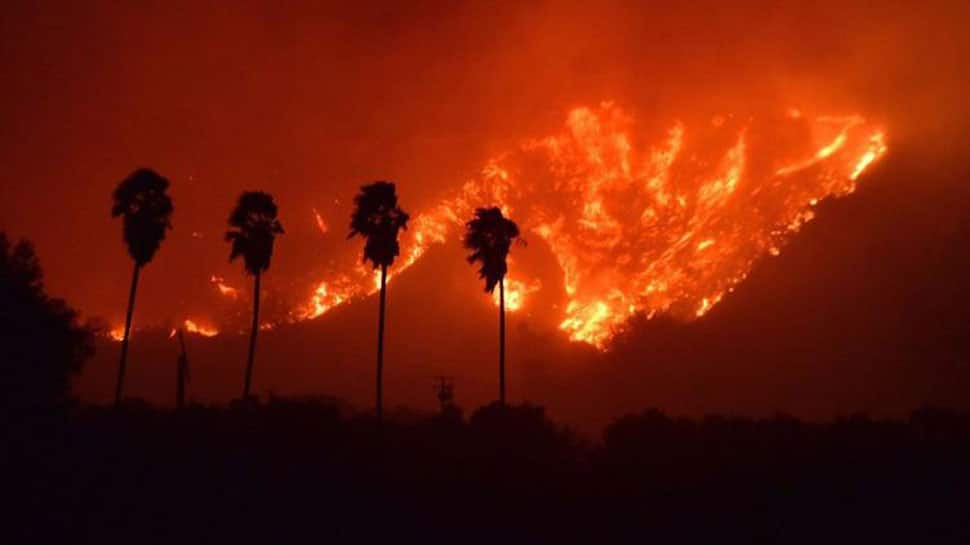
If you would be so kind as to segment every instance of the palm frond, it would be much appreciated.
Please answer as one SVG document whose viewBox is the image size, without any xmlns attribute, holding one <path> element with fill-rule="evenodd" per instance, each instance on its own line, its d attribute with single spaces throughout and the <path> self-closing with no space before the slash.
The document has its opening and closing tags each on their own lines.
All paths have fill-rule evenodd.
<svg viewBox="0 0 970 545">
<path fill-rule="evenodd" d="M 360 193 L 354 197 L 355 209 L 351 216 L 349 238 L 360 236 L 366 240 L 362 261 L 370 261 L 375 268 L 392 265 L 394 260 L 400 253 L 398 238 L 399 231 L 407 229 L 409 215 L 399 207 L 394 182 L 378 181 L 361 187 Z"/>
<path fill-rule="evenodd" d="M 112 217 L 122 216 L 124 238 L 130 255 L 140 266 L 151 260 L 165 237 L 166 231 L 172 227 L 170 218 L 174 210 L 171 200 L 167 193 L 169 181 L 153 170 L 142 168 L 133 172 L 118 185 L 113 194 Z"/>
<path fill-rule="evenodd" d="M 504 217 L 498 207 L 476 209 L 474 218 L 466 224 L 466 231 L 463 241 L 464 246 L 473 252 L 466 257 L 470 264 L 481 263 L 478 271 L 479 277 L 485 281 L 485 291 L 491 293 L 497 284 L 507 274 L 507 258 L 511 245 L 519 236 L 518 226 L 512 221 Z"/>
<path fill-rule="evenodd" d="M 254 275 L 266 271 L 270 265 L 275 237 L 284 233 L 283 227 L 277 218 L 278 208 L 271 195 L 260 191 L 252 191 L 241 194 L 237 204 L 230 214 L 228 221 L 229 225 L 235 228 L 226 232 L 225 240 L 231 243 L 230 262 L 242 256 L 246 271 Z"/>
</svg>

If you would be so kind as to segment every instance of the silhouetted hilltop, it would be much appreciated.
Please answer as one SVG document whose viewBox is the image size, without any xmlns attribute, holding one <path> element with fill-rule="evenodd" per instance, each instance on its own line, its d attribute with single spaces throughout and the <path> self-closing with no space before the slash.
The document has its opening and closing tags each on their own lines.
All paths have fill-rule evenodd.
<svg viewBox="0 0 970 545">
<path fill-rule="evenodd" d="M 970 222 L 970 212 L 964 203 L 952 202 L 970 173 L 970 166 L 955 159 L 927 165 L 914 148 L 901 145 L 900 150 L 874 169 L 851 198 L 821 202 L 817 219 L 802 228 L 778 257 L 764 258 L 744 281 L 703 319 L 682 326 L 659 320 L 639 324 L 619 341 L 607 365 L 597 368 L 596 388 L 612 392 L 612 399 L 631 399 L 649 387 L 650 401 L 673 412 L 695 414 L 733 410 L 748 414 L 769 414 L 774 408 L 809 418 L 826 418 L 865 409 L 871 413 L 900 415 L 925 402 L 966 408 L 970 386 L 970 348 L 963 324 L 970 323 Z M 632 384 L 626 379 L 637 365 L 641 384 Z M 939 208 L 926 208 L 925 202 L 939 202 Z M 628 404 L 614 405 L 617 414 Z M 925 183 L 932 170 L 934 183 Z"/>
</svg>

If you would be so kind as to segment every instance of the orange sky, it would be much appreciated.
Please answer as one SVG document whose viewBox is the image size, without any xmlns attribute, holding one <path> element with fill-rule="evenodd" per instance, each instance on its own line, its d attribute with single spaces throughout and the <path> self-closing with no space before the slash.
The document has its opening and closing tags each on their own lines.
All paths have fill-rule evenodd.
<svg viewBox="0 0 970 545">
<path fill-rule="evenodd" d="M 280 275 L 302 287 L 338 241 L 319 240 L 311 210 L 316 207 L 335 227 L 344 224 L 350 196 L 361 182 L 385 176 L 401 181 L 404 202 L 418 211 L 474 173 L 488 157 L 526 136 L 551 133 L 569 107 L 612 99 L 644 118 L 762 110 L 766 103 L 806 102 L 891 118 L 927 108 L 925 79 L 936 101 L 948 89 L 930 83 L 948 78 L 952 26 L 929 27 L 960 19 L 958 13 L 836 7 L 810 9 L 767 5 L 740 10 L 714 2 L 689 8 L 644 9 L 630 4 L 595 10 L 555 3 L 497 9 L 486 5 L 406 7 L 286 7 L 250 3 L 237 9 L 203 8 L 192 2 L 128 9 L 112 5 L 67 9 L 31 4 L 11 7 L 3 19 L 3 191 L 0 214 L 4 228 L 35 240 L 47 264 L 49 285 L 89 313 L 119 319 L 128 272 L 118 229 L 105 212 L 111 187 L 136 165 L 153 166 L 172 179 L 176 227 L 146 277 L 140 308 L 159 320 L 211 292 L 206 281 L 212 273 L 241 280 L 223 258 L 224 217 L 239 190 L 258 187 L 276 194 L 288 232 L 275 263 Z M 916 62 L 932 54 L 933 70 Z M 913 101 L 900 111 L 899 95 Z"/>
<path fill-rule="evenodd" d="M 285 229 L 265 285 L 270 297 L 292 300 L 308 292 L 333 258 L 356 249 L 342 237 L 352 193 L 360 183 L 384 177 L 399 180 L 403 205 L 416 212 L 428 207 L 476 173 L 486 159 L 530 136 L 554 133 L 571 107 L 612 99 L 643 120 L 708 118 L 715 113 L 754 114 L 800 102 L 822 110 L 858 112 L 887 123 L 896 142 L 924 165 L 962 150 L 951 146 L 966 120 L 966 86 L 961 83 L 961 60 L 967 51 L 959 24 L 970 16 L 965 2 L 918 7 L 822 5 L 694 3 L 689 7 L 645 7 L 638 3 L 596 4 L 545 2 L 517 5 L 430 3 L 414 6 L 240 3 L 232 8 L 191 2 L 169 2 L 148 7 L 101 4 L 68 7 L 40 2 L 8 6 L 0 23 L 0 114 L 0 228 L 35 241 L 46 271 L 49 289 L 91 315 L 117 322 L 122 317 L 131 265 L 108 213 L 110 190 L 136 166 L 152 166 L 173 180 L 174 229 L 143 276 L 135 322 L 162 322 L 185 313 L 231 316 L 247 309 L 223 302 L 209 280 L 213 274 L 242 289 L 247 285 L 239 267 L 229 265 L 222 236 L 229 208 L 242 189 L 264 189 L 276 195 Z M 477 296 L 478 287 L 460 260 L 454 260 L 454 283 L 469 282 L 455 297 Z M 331 227 L 328 236 L 319 233 L 314 208 Z"/>
</svg>

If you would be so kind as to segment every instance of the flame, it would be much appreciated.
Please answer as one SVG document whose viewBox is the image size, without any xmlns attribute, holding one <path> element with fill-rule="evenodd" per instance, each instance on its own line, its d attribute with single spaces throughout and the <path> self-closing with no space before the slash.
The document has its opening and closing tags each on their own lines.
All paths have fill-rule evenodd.
<svg viewBox="0 0 970 545">
<path fill-rule="evenodd" d="M 857 116 L 811 118 L 801 110 L 792 111 L 775 127 L 723 120 L 714 127 L 690 132 L 681 122 L 673 125 L 665 139 L 646 153 L 633 151 L 633 123 L 613 105 L 605 102 L 599 109 L 579 108 L 571 113 L 563 133 L 539 142 L 535 149 L 546 154 L 555 187 L 584 205 L 540 211 L 547 219 L 533 230 L 549 243 L 563 270 L 567 295 L 566 317 L 559 325 L 572 339 L 604 347 L 618 327 L 636 311 L 652 316 L 659 312 L 670 312 L 687 319 L 703 316 L 746 276 L 754 261 L 765 253 L 778 253 L 783 237 L 815 217 L 809 208 L 826 196 L 850 193 L 862 172 L 887 151 L 884 134 Z M 801 138 L 805 144 L 777 150 L 766 137 L 753 144 L 749 135 L 753 131 L 763 134 L 768 129 L 792 139 Z M 707 145 L 713 141 L 727 142 L 727 147 Z M 783 160 L 800 154 L 806 159 Z M 778 168 L 765 169 L 774 161 Z M 717 147 L 723 150 L 716 160 Z"/>
<path fill-rule="evenodd" d="M 318 317 L 322 315 L 331 309 L 343 303 L 360 294 L 358 286 L 350 282 L 349 278 L 345 276 L 334 281 L 323 281 L 319 283 L 314 292 L 307 307 L 298 314 L 301 319 L 310 319 Z"/>
<path fill-rule="evenodd" d="M 186 331 L 207 337 L 213 337 L 220 333 L 218 329 L 214 327 L 201 325 L 197 322 L 191 319 L 187 319 L 182 323 Z M 124 326 L 117 326 L 107 331 L 105 336 L 119 343 L 123 340 L 124 330 Z M 177 329 L 171 328 L 168 334 L 169 339 L 174 338 L 177 333 Z M 130 333 L 133 334 L 134 330 Z"/>
<path fill-rule="evenodd" d="M 326 234 L 329 230 L 328 226 L 319 212 L 313 207 L 312 210 L 316 224 L 321 234 Z"/>
<path fill-rule="evenodd" d="M 387 283 L 420 260 L 432 245 L 445 243 L 456 230 L 462 227 L 473 210 L 484 202 L 501 203 L 505 193 L 503 182 L 508 180 L 508 174 L 491 161 L 481 172 L 482 180 L 466 182 L 454 197 L 444 200 L 427 212 L 414 216 L 401 237 L 401 255 L 388 272 Z M 316 318 L 341 304 L 375 293 L 380 290 L 380 272 L 359 263 L 349 271 L 335 274 L 329 279 L 318 282 L 310 296 L 308 302 L 290 313 L 291 319 L 299 320 Z M 503 212 L 508 214 L 510 209 L 503 207 Z"/>
<path fill-rule="evenodd" d="M 232 287 L 225 283 L 224 278 L 214 275 L 210 276 L 210 282 L 214 284 L 222 295 L 233 299 L 237 299 L 239 295 L 239 289 Z"/>
<path fill-rule="evenodd" d="M 604 348 L 617 330 L 633 313 L 669 313 L 687 320 L 704 316 L 745 278 L 756 260 L 765 254 L 778 255 L 788 236 L 814 217 L 813 207 L 824 198 L 851 194 L 862 174 L 888 151 L 886 131 L 857 115 L 841 116 L 814 115 L 807 107 L 794 108 L 763 119 L 743 119 L 726 113 L 694 127 L 673 120 L 664 131 L 637 126 L 634 119 L 611 102 L 571 110 L 560 132 L 544 138 L 527 140 L 516 149 L 488 160 L 478 176 L 425 212 L 415 215 L 401 240 L 402 254 L 388 276 L 395 277 L 416 263 L 432 246 L 456 237 L 476 206 L 497 205 L 524 230 L 535 234 L 549 246 L 561 270 L 566 302 L 559 326 L 571 339 Z M 291 313 L 294 319 L 316 318 L 337 306 L 379 290 L 379 276 L 361 264 L 319 282 L 305 305 Z M 507 278 L 507 308 L 514 311 L 522 308 L 528 295 L 541 288 L 539 282 Z"/>
<path fill-rule="evenodd" d="M 695 317 L 700 317 L 704 315 L 715 305 L 721 300 L 723 296 L 723 292 L 714 295 L 710 297 L 703 297 L 700 302 L 696 311 L 695 312 Z"/>
<path fill-rule="evenodd" d="M 504 278 L 505 298 L 505 309 L 510 312 L 515 312 L 519 310 L 523 307 L 525 298 L 528 294 L 538 291 L 541 287 L 541 282 L 537 279 L 529 283 L 517 280 L 509 274 Z M 492 298 L 493 302 L 496 306 L 500 306 L 500 299 L 501 295 L 497 288 L 492 294 Z"/>
<path fill-rule="evenodd" d="M 888 151 L 885 141 L 885 135 L 881 132 L 876 132 L 870 137 L 868 146 L 864 154 L 859 159 L 854 168 L 850 177 L 854 182 L 865 170 L 869 166 Z"/>
<path fill-rule="evenodd" d="M 183 323 L 186 331 L 206 337 L 212 337 L 219 334 L 219 330 L 215 328 L 202 325 L 190 319 L 186 319 Z"/>
</svg>

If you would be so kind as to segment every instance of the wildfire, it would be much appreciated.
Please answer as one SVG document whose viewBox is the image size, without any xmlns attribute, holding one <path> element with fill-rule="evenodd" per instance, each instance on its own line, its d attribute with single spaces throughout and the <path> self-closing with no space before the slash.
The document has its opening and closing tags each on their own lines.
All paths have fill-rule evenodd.
<svg viewBox="0 0 970 545">
<path fill-rule="evenodd" d="M 541 282 L 537 279 L 530 283 L 523 282 L 513 278 L 508 274 L 504 280 L 505 288 L 505 307 L 507 311 L 512 312 L 520 310 L 523 306 L 525 298 L 528 294 L 538 291 L 541 287 Z M 497 288 L 492 295 L 493 302 L 497 307 L 500 303 L 500 294 Z"/>
<path fill-rule="evenodd" d="M 865 170 L 871 164 L 880 157 L 886 153 L 888 149 L 885 143 L 885 135 L 881 132 L 876 132 L 870 137 L 868 146 L 864 154 L 859 159 L 850 176 L 851 180 L 856 180 Z"/>
<path fill-rule="evenodd" d="M 210 276 L 210 282 L 215 285 L 221 294 L 232 299 L 237 299 L 239 295 L 239 289 L 232 287 L 225 283 L 224 278 L 214 275 Z"/>
<path fill-rule="evenodd" d="M 474 208 L 486 203 L 501 203 L 505 193 L 505 183 L 508 179 L 508 174 L 491 162 L 482 171 L 482 180 L 466 182 L 455 197 L 443 201 L 429 211 L 412 218 L 401 238 L 401 255 L 388 273 L 387 282 L 416 263 L 432 245 L 445 243 L 449 237 L 462 227 Z M 360 297 L 376 293 L 380 288 L 380 273 L 359 263 L 349 271 L 336 275 L 330 279 L 319 282 L 305 305 L 291 312 L 291 317 L 298 320 L 319 317 L 336 306 Z M 509 210 L 503 206 L 503 213 Z"/>
<path fill-rule="evenodd" d="M 107 331 L 106 334 L 107 337 L 114 341 L 119 342 L 123 341 L 124 337 L 124 326 L 116 326 Z"/>
<path fill-rule="evenodd" d="M 196 322 L 190 319 L 186 319 L 183 323 L 183 326 L 186 331 L 206 337 L 213 337 L 219 334 L 219 330 L 213 327 L 208 327 L 200 325 Z M 169 333 L 168 338 L 171 339 L 175 337 L 178 331 L 176 328 L 172 328 Z"/>
<path fill-rule="evenodd" d="M 609 101 L 596 108 L 580 107 L 570 111 L 561 132 L 545 138 L 528 140 L 517 149 L 487 161 L 479 176 L 426 212 L 414 216 L 401 241 L 402 254 L 390 273 L 395 277 L 418 261 L 431 246 L 456 238 L 475 206 L 498 205 L 527 232 L 534 233 L 548 244 L 562 272 L 566 302 L 559 326 L 571 339 L 605 347 L 617 328 L 639 311 L 650 317 L 665 311 L 686 320 L 706 315 L 750 270 L 754 262 L 764 254 L 778 255 L 788 235 L 815 217 L 812 208 L 822 199 L 851 193 L 861 175 L 888 151 L 886 132 L 857 115 L 834 117 L 794 108 L 765 119 L 745 119 L 723 114 L 695 127 L 673 120 L 664 132 L 638 127 L 633 118 Z M 343 303 L 378 290 L 373 271 L 360 265 L 318 283 L 307 304 L 291 314 L 297 319 L 314 318 Z M 507 307 L 512 311 L 521 309 L 528 294 L 541 288 L 537 281 L 506 279 Z"/>
<path fill-rule="evenodd" d="M 186 319 L 183 323 L 186 331 L 206 337 L 212 337 L 219 334 L 219 330 L 213 327 L 208 327 L 200 324 L 190 319 Z"/>
<path fill-rule="evenodd" d="M 329 230 L 327 223 L 325 221 L 319 212 L 315 208 L 311 208 L 314 216 L 315 222 L 321 234 L 326 234 Z"/>
<path fill-rule="evenodd" d="M 298 312 L 298 317 L 302 319 L 310 319 L 318 317 L 335 307 L 361 294 L 360 286 L 352 282 L 349 277 L 343 276 L 333 281 L 323 281 L 318 284 L 307 307 Z"/>
<path fill-rule="evenodd" d="M 571 113 L 563 133 L 536 143 L 534 151 L 545 154 L 552 186 L 583 205 L 540 208 L 535 232 L 549 243 L 563 270 L 568 300 L 565 317 L 559 326 L 573 339 L 604 347 L 615 331 L 632 313 L 670 312 L 687 319 L 703 316 L 746 276 L 755 260 L 766 253 L 777 253 L 785 236 L 815 216 L 809 208 L 825 197 L 850 193 L 863 170 L 887 152 L 884 134 L 857 116 L 812 118 L 801 111 L 769 122 L 738 121 L 726 116 L 713 128 L 703 127 L 692 130 L 677 122 L 653 149 L 638 151 L 633 147 L 634 123 L 612 104 L 604 104 L 598 109 L 579 108 Z"/>
<path fill-rule="evenodd" d="M 183 321 L 183 326 L 187 332 L 197 334 L 206 337 L 212 337 L 219 335 L 220 331 L 215 327 L 203 325 L 196 321 L 189 319 Z M 105 332 L 105 335 L 113 341 L 120 342 L 123 340 L 124 330 L 123 326 L 117 326 Z M 177 333 L 177 329 L 173 328 L 169 330 L 168 339 L 174 338 Z M 132 330 L 131 335 L 134 335 L 134 330 Z"/>
</svg>

